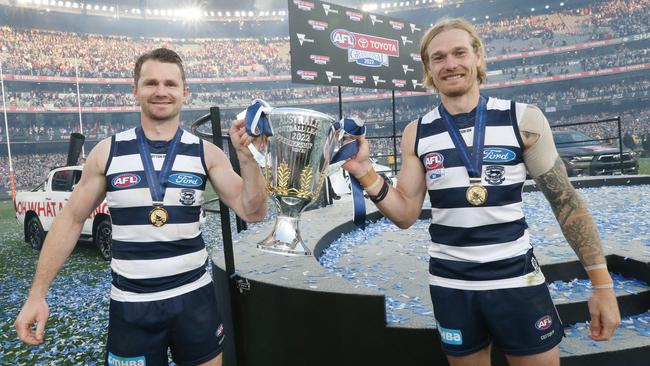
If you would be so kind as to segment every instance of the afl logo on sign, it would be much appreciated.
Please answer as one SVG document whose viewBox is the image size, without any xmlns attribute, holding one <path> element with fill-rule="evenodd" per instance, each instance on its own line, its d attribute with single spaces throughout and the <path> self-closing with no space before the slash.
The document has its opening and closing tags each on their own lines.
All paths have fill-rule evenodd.
<svg viewBox="0 0 650 366">
<path fill-rule="evenodd" d="M 113 187 L 118 189 L 127 188 L 138 184 L 141 180 L 140 176 L 136 174 L 132 174 L 122 174 L 117 176 L 112 179 L 111 183 Z"/>
<path fill-rule="evenodd" d="M 340 29 L 335 29 L 330 35 L 331 42 L 336 46 L 343 49 L 351 49 L 355 47 L 356 41 L 354 34 L 346 30 Z"/>
<path fill-rule="evenodd" d="M 541 331 L 545 330 L 551 327 L 552 323 L 552 318 L 548 315 L 547 315 L 537 320 L 535 324 L 535 328 Z"/>
</svg>

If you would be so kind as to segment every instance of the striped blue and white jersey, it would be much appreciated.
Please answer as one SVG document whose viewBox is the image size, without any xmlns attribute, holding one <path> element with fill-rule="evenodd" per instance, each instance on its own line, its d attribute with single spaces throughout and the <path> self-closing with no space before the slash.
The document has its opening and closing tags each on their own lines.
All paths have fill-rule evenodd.
<svg viewBox="0 0 650 366">
<path fill-rule="evenodd" d="M 518 129 L 517 110 L 522 111 L 527 105 L 489 97 L 487 104 L 487 115 L 481 180 L 488 193 L 486 204 L 474 206 L 466 200 L 466 191 L 469 186 L 469 175 L 441 118 L 437 107 L 422 117 L 418 123 L 415 151 L 422 163 L 426 174 L 426 184 L 431 204 L 431 223 L 429 229 L 432 242 L 429 249 L 430 261 L 430 285 L 469 290 L 484 290 L 530 286 L 544 283 L 544 278 L 534 257 L 526 221 L 522 209 L 522 190 L 526 175 L 526 169 L 523 159 L 523 144 Z M 454 116 L 454 121 L 471 153 L 473 148 L 475 112 Z"/>
<path fill-rule="evenodd" d="M 112 279 L 111 299 L 124 302 L 155 301 L 173 297 L 192 291 L 210 283 L 211 279 L 206 270 L 208 255 L 200 232 L 199 221 L 207 177 L 207 170 L 204 159 L 202 140 L 183 130 L 177 149 L 177 154 L 167 180 L 163 206 L 170 214 L 166 224 L 160 227 L 153 226 L 149 220 L 149 213 L 154 207 L 147 179 L 139 152 L 135 128 L 117 134 L 112 138 L 110 154 L 105 171 L 107 186 L 106 198 L 112 221 Z M 166 148 L 161 150 L 151 149 L 152 162 L 157 173 L 162 168 Z"/>
</svg>

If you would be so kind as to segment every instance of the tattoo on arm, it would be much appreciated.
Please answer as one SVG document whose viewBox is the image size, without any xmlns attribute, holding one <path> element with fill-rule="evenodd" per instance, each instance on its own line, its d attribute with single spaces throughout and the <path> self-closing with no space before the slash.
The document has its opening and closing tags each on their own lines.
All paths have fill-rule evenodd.
<svg viewBox="0 0 650 366">
<path fill-rule="evenodd" d="M 553 167 L 546 173 L 534 179 L 549 202 L 567 241 L 576 253 L 583 265 L 588 266 L 605 263 L 605 259 L 596 226 L 584 202 L 575 190 L 568 178 L 563 161 L 558 157 Z"/>
</svg>

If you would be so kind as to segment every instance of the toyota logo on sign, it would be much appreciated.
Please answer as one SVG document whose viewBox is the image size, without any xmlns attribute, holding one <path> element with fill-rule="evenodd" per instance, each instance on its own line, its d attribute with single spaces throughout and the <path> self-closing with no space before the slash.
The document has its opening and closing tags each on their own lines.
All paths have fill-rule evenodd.
<svg viewBox="0 0 650 366">
<path fill-rule="evenodd" d="M 368 40 L 364 38 L 360 38 L 362 39 L 359 39 L 359 45 L 364 48 L 367 48 L 368 46 Z"/>
</svg>

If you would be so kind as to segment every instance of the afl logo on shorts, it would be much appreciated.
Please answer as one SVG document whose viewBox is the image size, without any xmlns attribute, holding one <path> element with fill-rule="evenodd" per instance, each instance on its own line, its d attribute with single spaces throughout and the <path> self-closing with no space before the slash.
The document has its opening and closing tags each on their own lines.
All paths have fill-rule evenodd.
<svg viewBox="0 0 650 366">
<path fill-rule="evenodd" d="M 541 331 L 545 330 L 551 327 L 552 323 L 552 318 L 548 315 L 547 315 L 537 320 L 535 324 L 535 328 Z"/>
<path fill-rule="evenodd" d="M 140 176 L 136 174 L 122 174 L 115 177 L 111 180 L 111 185 L 115 188 L 121 189 L 130 187 L 138 184 L 141 180 Z"/>
<path fill-rule="evenodd" d="M 436 152 L 432 152 L 427 154 L 424 158 L 424 163 L 428 178 L 432 180 L 441 178 L 444 174 L 444 158 L 441 154 Z"/>
</svg>

